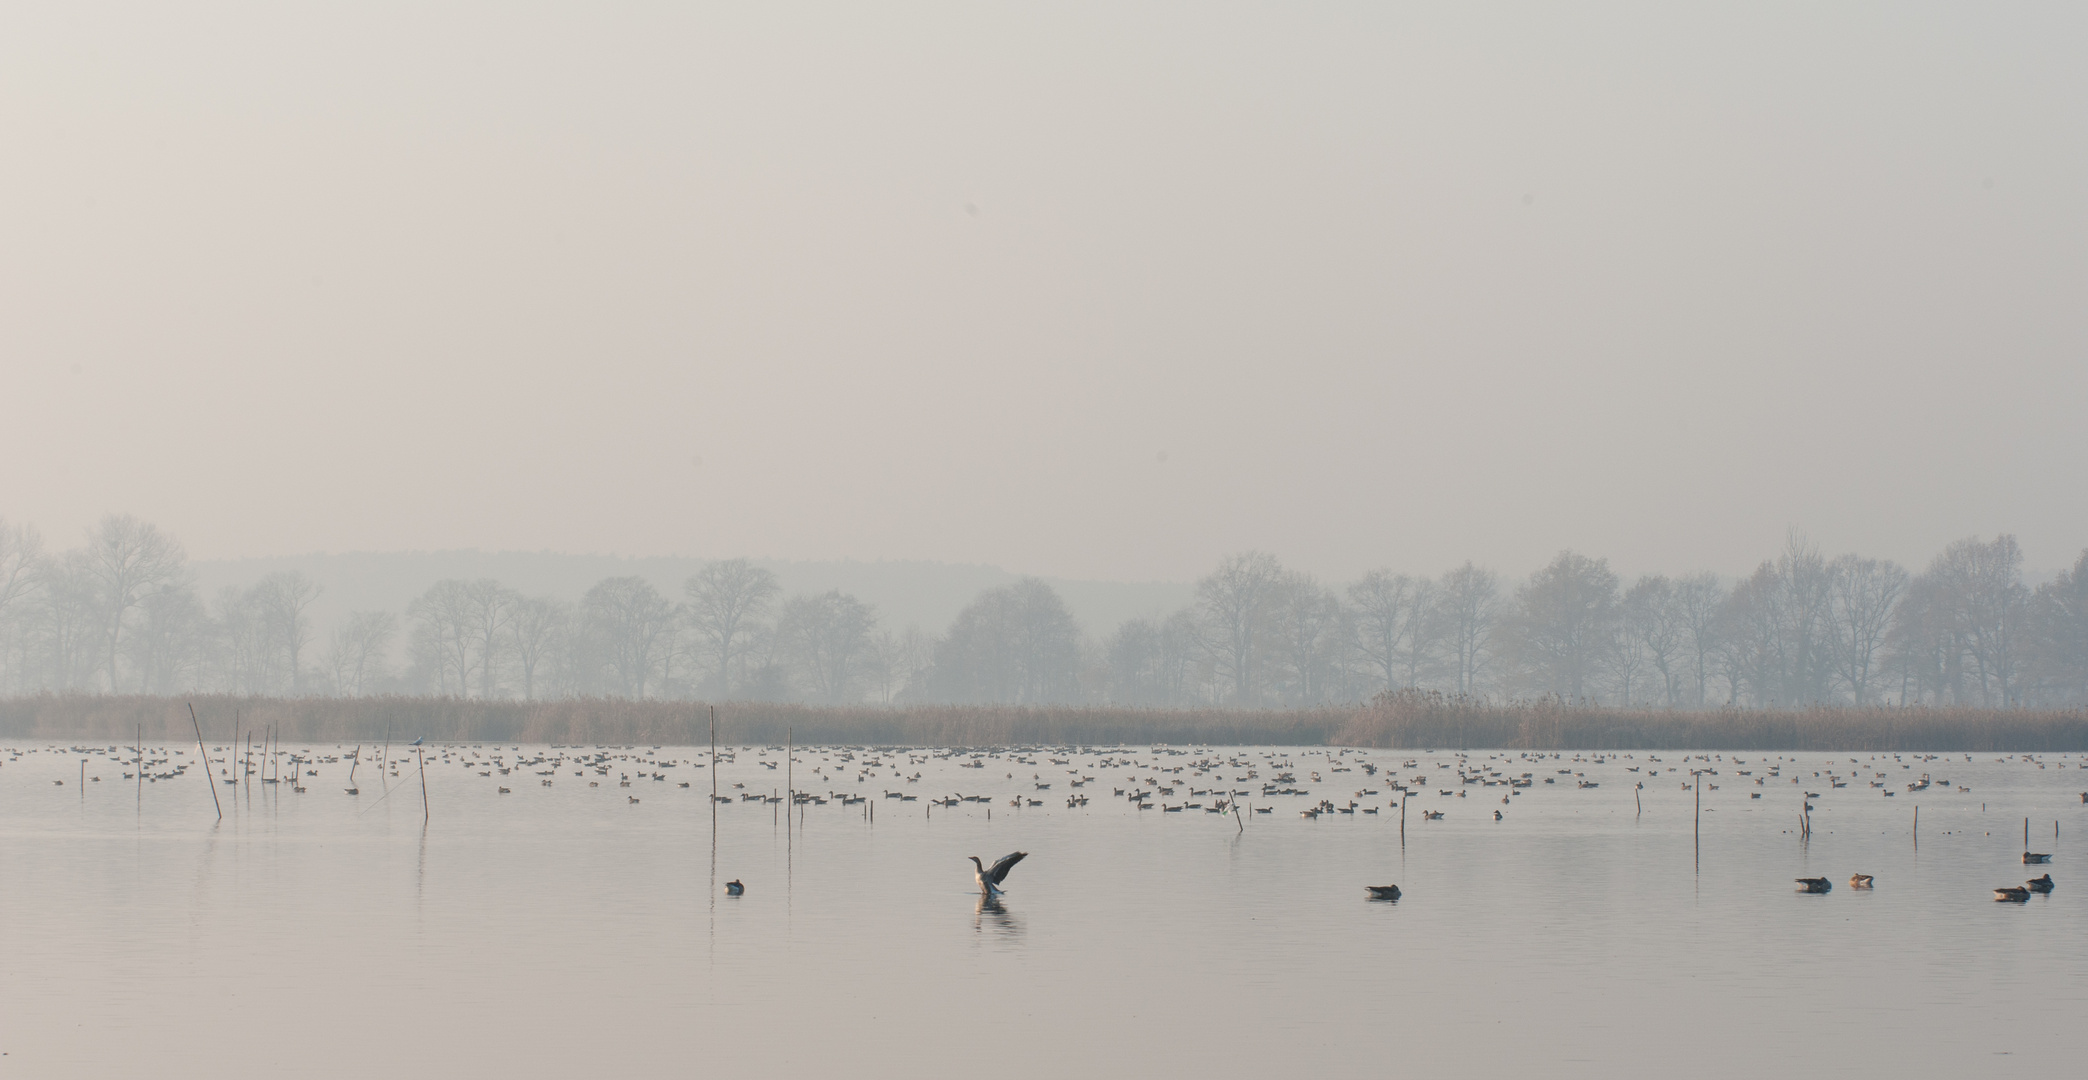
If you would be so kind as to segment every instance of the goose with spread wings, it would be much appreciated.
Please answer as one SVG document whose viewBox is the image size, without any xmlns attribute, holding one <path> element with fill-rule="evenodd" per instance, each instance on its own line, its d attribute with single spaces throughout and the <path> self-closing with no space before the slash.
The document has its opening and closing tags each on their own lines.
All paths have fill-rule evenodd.
<svg viewBox="0 0 2088 1080">
<path fill-rule="evenodd" d="M 1027 856 L 1026 852 L 1017 851 L 1003 857 L 989 867 L 983 864 L 978 855 L 969 857 L 977 869 L 975 879 L 982 895 L 989 898 L 999 896 L 1003 891 L 1000 886 L 1014 866 Z"/>
</svg>

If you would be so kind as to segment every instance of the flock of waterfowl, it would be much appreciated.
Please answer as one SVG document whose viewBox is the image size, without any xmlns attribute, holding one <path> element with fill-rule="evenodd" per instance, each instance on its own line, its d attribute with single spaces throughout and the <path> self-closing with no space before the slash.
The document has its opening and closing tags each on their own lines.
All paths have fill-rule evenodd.
<svg viewBox="0 0 2088 1080">
<path fill-rule="evenodd" d="M 1971 754 L 1875 754 L 1860 756 L 1629 752 L 1413 752 L 1325 749 L 1042 748 L 752 747 L 717 749 L 610 746 L 390 745 L 284 748 L 264 733 L 229 744 L 191 748 L 106 745 L 0 748 L 0 768 L 39 754 L 77 758 L 81 796 L 110 769 L 137 787 L 142 808 L 144 786 L 179 781 L 205 755 L 214 781 L 251 800 L 253 786 L 303 795 L 324 770 L 341 768 L 340 792 L 361 797 L 360 769 L 377 772 L 386 795 L 402 786 L 427 769 L 491 780 L 498 796 L 514 796 L 516 778 L 534 776 L 543 789 L 570 775 L 593 788 L 673 783 L 677 789 L 708 788 L 715 813 L 745 803 L 792 809 L 801 817 L 818 806 L 857 807 L 873 821 L 875 802 L 922 803 L 924 815 L 968 806 L 1044 812 L 1064 785 L 1063 809 L 1083 812 L 1091 800 L 1083 789 L 1104 784 L 1134 812 L 1226 814 L 1243 832 L 1248 818 L 1273 814 L 1281 801 L 1312 800 L 1295 812 L 1307 822 L 1327 816 L 1397 819 L 1404 834 L 1408 802 L 1499 795 L 1501 808 L 1542 787 L 1585 793 L 1619 779 L 1630 785 L 1631 807 L 1642 812 L 1648 784 L 1664 774 L 1692 797 L 1698 813 L 1754 810 L 1774 789 L 1796 787 L 1798 830 L 1810 834 L 1812 815 L 1829 795 L 1859 782 L 1884 795 L 1971 796 L 1972 787 L 1937 776 L 1950 762 L 1972 763 Z M 939 765 L 972 771 L 965 789 L 929 795 L 919 789 L 928 768 Z M 976 884 L 989 899 L 1025 853 L 1018 851 L 989 866 L 974 856 Z M 2054 889 L 2048 874 L 2020 885 L 1995 888 L 1995 899 L 2015 903 Z M 2061 769 L 2088 767 L 2067 755 L 1997 756 L 1994 761 Z M 1826 894 L 1833 884 L 1825 877 L 1796 878 L 1801 893 Z M 1365 886 L 1368 899 L 1396 901 L 1402 893 L 1397 885 Z M 1417 807 L 1419 822 L 1443 821 L 1452 810 Z M 1748 799 L 1710 798 L 1726 784 L 1741 787 Z M 1873 876 L 1859 873 L 1848 880 L 1852 889 L 1872 889 Z M 2024 851 L 2025 864 L 2048 862 L 2050 854 Z M 1497 824 L 1511 820 L 1502 808 L 1482 812 Z M 731 783 L 696 771 L 734 774 Z M 741 896 L 745 887 L 735 879 L 726 889 Z M 637 807 L 642 798 L 626 792 L 625 803 Z"/>
</svg>

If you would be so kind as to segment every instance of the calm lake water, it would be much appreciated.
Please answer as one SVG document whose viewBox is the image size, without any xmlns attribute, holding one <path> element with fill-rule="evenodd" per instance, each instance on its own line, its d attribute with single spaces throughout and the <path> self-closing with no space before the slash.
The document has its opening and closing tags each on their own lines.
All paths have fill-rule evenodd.
<svg viewBox="0 0 2088 1080">
<path fill-rule="evenodd" d="M 381 776 L 368 746 L 348 796 L 349 747 L 296 746 L 301 784 L 220 783 L 221 822 L 190 747 L 153 748 L 141 794 L 124 749 L 30 744 L 0 754 L 0 1076 L 588 1076 L 783 1072 L 829 1076 L 1346 1075 L 1746 1076 L 1821 1071 L 1928 1076 L 2074 1066 L 2088 984 L 2088 880 L 2079 879 L 2088 777 L 2077 757 L 1603 754 L 1124 748 L 963 754 L 797 748 L 795 786 L 822 797 L 786 828 L 783 804 L 737 798 L 784 788 L 781 749 L 740 748 L 715 771 L 728 802 L 712 806 L 706 753 L 688 748 L 439 747 L 427 756 L 427 823 L 412 752 L 391 747 L 397 777 Z M 981 909 L 967 859 L 1021 849 L 1001 910 Z M 2050 870 L 2059 888 L 2024 905 L 1994 903 L 1991 891 Z M 1207 814 L 1226 792 L 1273 813 Z M 2051 867 L 2022 865 L 2024 817 Z M 1322 799 L 1380 813 L 1299 815 Z M 1143 811 L 1113 791 L 1168 787 Z M 1831 894 L 1799 895 L 1793 877 L 1829 877 Z M 1809 841 L 1797 831 L 1804 792 L 1817 793 Z M 1398 903 L 1366 901 L 1363 885 L 1402 887 Z M 1402 841 L 1394 782 L 1412 787 Z M 1717 769 L 1695 792 L 1689 768 Z M 930 806 L 951 793 L 992 799 Z"/>
</svg>

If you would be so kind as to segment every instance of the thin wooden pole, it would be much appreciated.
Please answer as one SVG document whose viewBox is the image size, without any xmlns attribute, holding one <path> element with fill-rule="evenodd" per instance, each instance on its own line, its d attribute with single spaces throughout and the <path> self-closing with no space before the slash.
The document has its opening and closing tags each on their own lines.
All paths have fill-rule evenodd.
<svg viewBox="0 0 2088 1080">
<path fill-rule="evenodd" d="M 222 820 L 222 805 L 215 791 L 216 779 L 208 776 L 208 769 L 209 761 L 200 730 L 200 723 L 196 716 L 192 703 L 187 704 L 192 716 L 192 722 L 195 726 L 199 748 L 199 752 L 202 756 L 203 773 L 210 786 L 218 818 Z"/>
<path fill-rule="evenodd" d="M 142 738 L 142 723 L 138 727 L 138 743 L 136 749 L 137 773 L 137 799 L 139 808 L 142 808 L 143 761 Z"/>
<path fill-rule="evenodd" d="M 425 777 L 424 751 L 420 747 L 416 747 L 416 755 L 419 766 L 420 779 L 424 800 L 424 824 L 429 818 L 430 812 L 427 787 Z"/>
</svg>

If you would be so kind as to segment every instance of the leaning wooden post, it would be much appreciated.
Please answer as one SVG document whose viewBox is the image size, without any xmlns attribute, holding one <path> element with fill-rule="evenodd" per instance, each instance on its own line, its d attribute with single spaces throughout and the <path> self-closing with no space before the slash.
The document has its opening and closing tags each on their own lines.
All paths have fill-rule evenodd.
<svg viewBox="0 0 2088 1080">
<path fill-rule="evenodd" d="M 216 793 L 216 780 L 208 776 L 208 768 L 209 762 L 200 729 L 200 724 L 196 717 L 192 703 L 188 703 L 198 740 L 199 752 L 202 756 L 203 772 L 207 782 L 210 786 L 218 818 L 222 820 L 222 808 L 221 803 Z"/>
<path fill-rule="evenodd" d="M 422 748 L 416 746 L 416 753 L 419 769 L 421 785 L 424 799 L 424 823 L 429 819 L 430 813 L 428 794 L 425 777 L 425 771 L 424 752 Z"/>
</svg>

